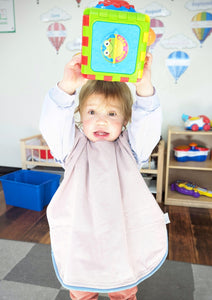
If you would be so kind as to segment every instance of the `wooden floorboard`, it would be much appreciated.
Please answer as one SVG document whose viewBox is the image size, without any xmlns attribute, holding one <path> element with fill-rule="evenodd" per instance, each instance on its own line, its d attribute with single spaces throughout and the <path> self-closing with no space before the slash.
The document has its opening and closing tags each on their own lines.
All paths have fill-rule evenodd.
<svg viewBox="0 0 212 300">
<path fill-rule="evenodd" d="M 197 264 L 212 265 L 212 209 L 193 208 L 174 206 L 166 206 L 162 204 L 160 205 L 162 210 L 169 213 L 169 217 L 171 222 L 168 226 L 169 250 L 168 259 L 178 261 L 188 262 Z M 40 212 L 9 206 L 5 204 L 4 195 L 2 190 L 0 190 L 0 239 L 7 239 L 39 243 L 50 244 L 49 229 L 46 214 L 46 209 Z"/>
<path fill-rule="evenodd" d="M 209 250 L 207 249 L 212 250 L 212 224 L 211 213 L 207 209 L 203 209 L 199 210 L 198 209 L 190 208 L 190 212 L 191 226 L 194 242 L 197 261 L 201 261 L 201 263 L 206 265 L 210 264 L 212 255 L 211 256 L 212 251 L 207 251 Z"/>
<path fill-rule="evenodd" d="M 168 207 L 169 217 L 171 222 L 168 226 L 169 234 L 169 251 L 168 258 L 171 260 L 184 261 L 188 261 L 192 260 L 193 263 L 196 263 L 196 256 L 194 247 L 194 243 L 189 212 L 189 208 L 173 206 Z"/>
</svg>

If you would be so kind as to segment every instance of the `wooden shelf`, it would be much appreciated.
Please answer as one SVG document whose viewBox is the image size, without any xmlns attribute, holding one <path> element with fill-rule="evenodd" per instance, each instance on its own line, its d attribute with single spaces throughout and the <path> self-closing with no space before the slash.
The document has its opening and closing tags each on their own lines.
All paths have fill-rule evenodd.
<svg viewBox="0 0 212 300">
<path fill-rule="evenodd" d="M 147 174 L 158 174 L 158 170 L 156 169 L 142 169 L 141 168 L 140 173 Z"/>
<path fill-rule="evenodd" d="M 212 161 L 209 154 L 207 158 L 204 162 L 197 162 L 193 161 L 181 162 L 176 161 L 174 157 L 174 152 L 173 148 L 180 145 L 189 145 L 189 143 L 194 142 L 200 145 L 204 145 L 206 147 L 210 149 L 212 148 L 212 131 L 189 131 L 179 127 L 169 127 L 167 145 L 166 177 L 165 182 L 165 204 L 172 205 L 176 205 L 192 207 L 212 208 L 212 198 L 203 196 L 196 198 L 179 193 L 175 191 L 171 191 L 170 187 L 173 182 L 177 180 L 182 180 L 189 181 L 199 186 L 207 189 L 212 190 Z"/>
<path fill-rule="evenodd" d="M 211 171 L 212 169 L 212 160 L 209 160 L 209 159 L 203 162 L 196 162 L 192 161 L 184 162 L 179 162 L 172 158 L 171 160 L 170 158 L 169 168 L 182 169 L 199 170 L 206 170 Z"/>
<path fill-rule="evenodd" d="M 202 136 L 206 136 L 211 135 L 212 137 L 212 130 L 206 131 L 202 130 L 198 131 L 186 130 L 185 128 L 177 126 L 169 126 L 169 130 L 174 134 L 177 135 L 179 135 L 177 134 L 182 135 L 182 134 L 186 136 L 186 135 L 190 136 L 194 135 L 193 136 L 201 135 Z"/>
<path fill-rule="evenodd" d="M 192 207 L 211 208 L 212 206 L 212 198 L 201 196 L 198 198 L 196 198 L 178 193 L 179 192 L 169 190 L 168 193 L 167 199 L 165 204 L 169 205 L 173 205 L 173 203 L 177 203 L 177 205 L 181 206 Z"/>
<path fill-rule="evenodd" d="M 152 193 L 156 194 L 156 198 L 157 202 L 161 203 L 162 202 L 163 176 L 164 156 L 164 150 L 165 144 L 164 140 L 161 140 L 156 147 L 151 155 L 149 159 L 148 166 L 148 168 L 144 168 L 140 169 L 140 173 L 154 175 L 154 177 L 150 183 L 150 184 L 149 188 Z M 155 168 L 151 168 L 151 163 L 152 159 L 155 160 Z"/>
</svg>

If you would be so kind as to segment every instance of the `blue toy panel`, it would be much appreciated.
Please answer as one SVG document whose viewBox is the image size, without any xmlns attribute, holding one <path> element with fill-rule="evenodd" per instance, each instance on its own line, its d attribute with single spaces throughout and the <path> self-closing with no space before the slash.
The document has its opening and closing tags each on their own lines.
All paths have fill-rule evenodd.
<svg viewBox="0 0 212 300">
<path fill-rule="evenodd" d="M 140 35 L 140 29 L 137 25 L 114 23 L 97 21 L 93 24 L 92 33 L 93 33 L 91 57 L 91 69 L 95 72 L 115 73 L 126 74 L 133 74 L 136 68 L 136 64 Z M 118 34 L 126 40 L 128 45 L 128 52 L 126 56 L 122 61 L 115 63 L 108 61 L 104 56 L 102 51 L 102 47 L 104 43 L 110 36 L 114 36 L 114 34 Z"/>
</svg>

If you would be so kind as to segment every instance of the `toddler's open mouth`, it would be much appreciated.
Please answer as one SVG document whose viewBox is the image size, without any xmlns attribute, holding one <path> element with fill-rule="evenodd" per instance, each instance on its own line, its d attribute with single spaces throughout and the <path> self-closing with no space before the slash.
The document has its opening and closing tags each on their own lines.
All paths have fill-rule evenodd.
<svg viewBox="0 0 212 300">
<path fill-rule="evenodd" d="M 108 132 L 100 131 L 96 131 L 95 133 L 94 131 L 94 136 L 97 137 L 105 137 L 109 136 L 109 133 Z"/>
</svg>

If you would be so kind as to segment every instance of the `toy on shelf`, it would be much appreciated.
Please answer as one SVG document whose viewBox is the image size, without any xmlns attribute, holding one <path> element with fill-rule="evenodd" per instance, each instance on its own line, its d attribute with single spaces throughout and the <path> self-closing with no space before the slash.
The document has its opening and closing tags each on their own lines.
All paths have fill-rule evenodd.
<svg viewBox="0 0 212 300">
<path fill-rule="evenodd" d="M 197 161 L 202 162 L 206 160 L 207 156 L 210 151 L 210 149 L 203 146 L 198 145 L 195 143 L 191 143 L 187 146 L 188 145 L 183 145 L 175 147 L 174 148 L 174 155 L 176 160 L 180 162 L 193 161 Z"/>
<path fill-rule="evenodd" d="M 146 54 L 147 47 L 154 42 L 155 33 L 151 30 L 150 38 L 149 36 L 150 20 L 149 16 L 135 11 L 134 6 L 125 1 L 105 0 L 106 1 L 101 1 L 94 7 L 85 9 L 83 16 L 82 41 L 82 62 L 81 71 L 84 77 L 89 79 L 96 80 L 131 82 L 135 82 L 141 79 L 142 77 Z"/>
<path fill-rule="evenodd" d="M 201 196 L 201 195 L 209 197 L 212 197 L 212 191 L 205 188 L 202 188 L 190 182 L 189 182 L 182 180 L 178 180 L 171 184 L 171 190 L 174 191 L 197 198 Z"/>
<path fill-rule="evenodd" d="M 192 117 L 188 115 L 184 114 L 182 115 L 182 119 L 185 123 L 185 128 L 188 130 L 196 131 L 200 130 L 204 130 L 206 131 L 210 130 L 211 126 L 211 122 L 209 118 L 204 115 L 200 115 L 197 117 Z"/>
</svg>

